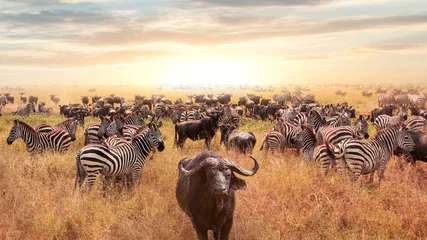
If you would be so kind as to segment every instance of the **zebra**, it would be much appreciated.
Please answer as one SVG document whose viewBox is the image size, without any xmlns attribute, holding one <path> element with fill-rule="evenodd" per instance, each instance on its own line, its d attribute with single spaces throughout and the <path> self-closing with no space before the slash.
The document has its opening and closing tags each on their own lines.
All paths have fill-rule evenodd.
<svg viewBox="0 0 427 240">
<path fill-rule="evenodd" d="M 161 123 L 158 124 L 152 120 L 141 133 L 132 138 L 133 139 L 129 142 L 122 143 L 116 146 L 90 145 L 83 147 L 76 155 L 76 165 L 77 171 L 75 185 L 75 190 L 78 184 L 80 189 L 84 181 L 87 177 L 87 184 L 89 192 L 96 180 L 97 176 L 101 175 L 110 176 L 123 176 L 131 174 L 132 176 L 131 186 L 134 186 L 136 182 L 141 176 L 141 169 L 145 164 L 146 158 L 154 146 L 160 151 L 163 151 L 165 147 L 160 130 Z"/>
<path fill-rule="evenodd" d="M 306 104 L 315 103 L 315 98 L 314 94 L 309 94 L 303 95 L 305 94 L 300 94 L 298 97 L 302 104 Z"/>
<path fill-rule="evenodd" d="M 331 117 L 331 118 L 326 121 L 326 125 L 334 127 L 343 126 L 348 126 L 350 125 L 350 121 L 346 113 L 343 113 L 336 116 Z"/>
<path fill-rule="evenodd" d="M 79 120 L 74 118 L 68 118 L 68 119 L 56 125 L 50 126 L 52 125 L 42 124 L 36 127 L 35 128 L 36 131 L 42 133 L 49 132 L 57 130 L 63 130 L 67 131 L 70 135 L 71 139 L 71 141 L 75 141 L 76 140 L 76 136 L 75 136 Z"/>
<path fill-rule="evenodd" d="M 231 116 L 226 114 L 222 114 L 218 119 L 218 127 L 220 127 L 226 125 L 232 125 L 236 127 L 237 128 L 239 128 L 240 124 L 240 116 L 235 112 L 233 112 L 232 111 Z"/>
<path fill-rule="evenodd" d="M 422 131 L 426 129 L 427 124 L 427 120 L 423 117 L 419 116 L 414 116 L 416 117 L 412 117 L 406 120 L 404 123 L 408 129 L 408 130 L 415 131 Z"/>
<path fill-rule="evenodd" d="M 283 119 L 279 119 L 279 120 L 274 127 L 273 130 L 278 131 L 282 134 L 282 137 L 283 147 L 294 148 L 296 149 L 297 155 L 299 155 L 301 145 L 299 142 L 295 142 L 293 139 L 299 132 L 301 130 L 299 127 L 292 124 L 284 121 Z"/>
<path fill-rule="evenodd" d="M 34 113 L 36 112 L 35 107 L 36 106 L 30 103 L 28 104 L 24 107 L 18 107 L 17 112 L 16 110 L 15 115 L 22 116 L 30 116 L 28 115 L 32 112 Z"/>
<path fill-rule="evenodd" d="M 266 154 L 270 148 L 272 153 L 277 149 L 279 149 L 282 154 L 284 150 L 283 135 L 279 132 L 274 130 L 270 130 L 272 131 L 268 132 L 264 138 L 264 139 L 260 148 L 260 150 L 261 152 L 264 148 Z"/>
<path fill-rule="evenodd" d="M 207 116 L 208 115 L 204 112 L 200 112 L 199 110 L 187 110 L 182 112 L 180 118 L 180 122 L 182 122 L 190 120 L 198 120 L 203 118 Z"/>
<path fill-rule="evenodd" d="M 315 147 L 313 153 L 313 157 L 315 162 L 319 164 L 322 168 L 324 172 L 325 175 L 327 175 L 329 170 L 330 166 L 334 167 L 336 165 L 333 158 L 333 153 L 334 145 L 331 144 L 327 142 L 323 144 Z"/>
<path fill-rule="evenodd" d="M 309 124 L 313 127 L 315 132 L 316 132 L 320 129 L 319 128 L 326 125 L 326 123 L 325 119 L 320 116 L 319 112 L 315 111 L 317 110 L 311 109 L 313 110 L 310 110 L 307 116 L 308 116 L 308 121 L 307 119 L 308 124 Z"/>
<path fill-rule="evenodd" d="M 292 124 L 296 126 L 301 126 L 307 123 L 307 115 L 303 112 L 299 112 L 294 118 L 292 121 Z"/>
<path fill-rule="evenodd" d="M 390 94 L 391 95 L 383 94 L 379 94 L 378 97 L 378 107 L 383 107 L 389 105 L 393 105 L 395 102 L 394 96 Z"/>
<path fill-rule="evenodd" d="M 85 139 L 84 144 L 85 146 L 89 144 L 100 144 L 102 139 L 104 138 L 105 132 L 109 125 L 112 121 L 107 117 L 103 117 L 100 124 L 95 124 L 90 126 L 85 129 L 84 134 Z"/>
<path fill-rule="evenodd" d="M 345 165 L 353 173 L 353 183 L 359 178 L 361 174 L 371 174 L 371 182 L 373 178 L 374 171 L 378 171 L 379 183 L 383 177 L 385 167 L 394 150 L 398 147 L 411 152 L 415 145 L 412 139 L 409 135 L 406 127 L 401 123 L 399 123 L 379 131 L 374 139 L 369 141 L 364 141 L 352 139 L 348 139 L 343 141 L 336 146 L 334 150 L 334 158 L 342 161 Z"/>
<path fill-rule="evenodd" d="M 299 128 L 299 132 L 292 138 L 292 142 L 295 143 L 299 143 L 301 146 L 303 150 L 303 160 L 306 161 L 312 161 L 313 159 L 313 153 L 316 146 L 317 142 L 316 134 L 311 126 L 307 124 L 303 124 L 302 126 L 298 127 Z"/>
<path fill-rule="evenodd" d="M 399 123 L 399 122 L 407 120 L 407 118 L 408 112 L 406 108 L 403 108 L 399 113 L 398 115 L 394 116 L 389 116 L 384 114 L 377 117 L 374 122 L 373 124 L 377 130 L 383 129 L 389 126 Z"/>
<path fill-rule="evenodd" d="M 394 100 L 397 106 L 404 107 L 408 107 L 410 104 L 410 100 L 408 94 L 399 94 L 394 96 Z"/>
<path fill-rule="evenodd" d="M 424 96 L 416 94 L 412 94 L 408 95 L 408 96 L 411 107 L 422 109 L 426 108 L 425 107 L 426 99 Z"/>
<path fill-rule="evenodd" d="M 15 119 L 14 124 L 6 141 L 9 146 L 18 138 L 22 138 L 26 145 L 27 152 L 42 153 L 43 151 L 52 150 L 62 152 L 67 151 L 71 143 L 71 139 L 70 134 L 66 131 L 60 129 L 45 133 L 40 133 L 35 130 L 30 126 L 24 122 Z"/>
</svg>

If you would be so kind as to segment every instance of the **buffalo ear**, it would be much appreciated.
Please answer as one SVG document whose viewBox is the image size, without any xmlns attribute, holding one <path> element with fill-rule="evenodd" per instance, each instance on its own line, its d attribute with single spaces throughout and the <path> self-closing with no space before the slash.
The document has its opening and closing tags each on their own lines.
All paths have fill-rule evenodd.
<svg viewBox="0 0 427 240">
<path fill-rule="evenodd" d="M 244 180 L 237 177 L 233 174 L 232 175 L 232 176 L 230 184 L 230 188 L 234 190 L 246 190 L 247 186 L 245 181 Z"/>
</svg>

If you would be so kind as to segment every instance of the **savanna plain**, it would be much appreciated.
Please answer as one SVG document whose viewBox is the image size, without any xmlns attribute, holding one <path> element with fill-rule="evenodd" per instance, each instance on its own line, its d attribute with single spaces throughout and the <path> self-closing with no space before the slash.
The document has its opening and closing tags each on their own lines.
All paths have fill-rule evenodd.
<svg viewBox="0 0 427 240">
<path fill-rule="evenodd" d="M 114 93 L 124 97 L 128 103 L 133 101 L 135 94 L 150 96 L 154 93 L 163 94 L 173 102 L 179 97 L 186 100 L 186 93 L 208 93 L 233 92 L 232 102 L 237 103 L 239 97 L 252 91 L 223 89 L 203 90 L 180 90 L 168 88 L 133 87 L 129 86 L 98 87 L 95 93 L 88 93 L 89 87 L 75 86 L 67 88 L 32 86 L 25 89 L 27 95 L 35 95 L 54 108 L 54 114 L 48 116 L 36 114 L 25 117 L 18 117 L 12 114 L 19 105 L 19 98 L 14 105 L 6 105 L 0 118 L 0 239 L 196 239 L 196 234 L 188 217 L 180 210 L 175 197 L 175 188 L 178 175 L 178 163 L 184 156 L 193 157 L 205 149 L 203 141 L 193 142 L 187 139 L 183 151 L 173 147 L 174 126 L 169 119 L 164 119 L 161 129 L 166 148 L 163 152 L 157 152 L 143 169 L 141 179 L 132 191 L 111 189 L 104 196 L 99 179 L 91 192 L 74 190 L 74 184 L 76 175 L 75 154 L 83 145 L 83 128 L 77 128 L 77 139 L 65 154 L 47 153 L 36 155 L 28 153 L 21 139 L 8 146 L 6 141 L 14 119 L 20 119 L 34 126 L 44 123 L 51 124 L 62 122 L 65 118 L 59 115 L 59 108 L 50 101 L 50 94 L 57 94 L 61 99 L 60 104 L 77 103 L 83 95 L 96 95 L 105 96 Z M 233 239 L 427 239 L 427 164 L 422 162 L 412 165 L 399 157 L 392 157 L 386 167 L 384 179 L 379 186 L 377 176 L 372 184 L 363 177 L 353 184 L 350 175 L 332 172 L 326 177 L 319 166 L 303 162 L 293 149 L 286 149 L 284 153 L 267 154 L 259 151 L 264 136 L 273 127 L 274 122 L 242 119 L 241 130 L 252 131 L 257 139 L 253 156 L 259 161 L 260 167 L 258 173 L 251 177 L 243 177 L 247 184 L 247 190 L 236 192 L 237 201 L 233 227 L 229 236 Z M 347 92 L 347 96 L 337 96 L 333 93 L 339 88 L 330 87 L 309 86 L 321 104 L 336 103 L 346 101 L 357 110 L 357 114 L 367 115 L 377 104 L 375 93 L 371 98 L 362 97 L 361 90 L 340 87 Z M 249 157 L 229 151 L 219 144 L 219 130 L 213 141 L 212 148 L 221 155 L 234 161 L 245 169 L 252 169 L 254 163 Z M 100 122 L 97 118 L 87 117 L 85 126 Z M 375 130 L 369 121 L 370 136 L 375 136 Z M 264 92 L 262 97 L 270 97 L 274 92 Z M 19 92 L 11 91 L 18 99 Z"/>
</svg>

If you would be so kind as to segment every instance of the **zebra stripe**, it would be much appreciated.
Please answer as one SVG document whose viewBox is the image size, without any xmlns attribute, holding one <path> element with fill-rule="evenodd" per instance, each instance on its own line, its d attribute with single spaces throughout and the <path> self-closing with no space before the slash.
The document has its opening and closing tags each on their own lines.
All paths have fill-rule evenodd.
<svg viewBox="0 0 427 240">
<path fill-rule="evenodd" d="M 71 138 L 68 132 L 61 130 L 55 130 L 50 132 L 44 133 L 40 133 L 36 131 L 29 125 L 23 122 L 18 120 L 14 120 L 14 124 L 7 139 L 7 144 L 11 145 L 17 138 L 22 138 L 26 146 L 27 152 L 41 153 L 44 151 L 51 150 L 61 152 L 68 150 L 71 143 Z"/>
<path fill-rule="evenodd" d="M 326 121 L 326 125 L 334 127 L 344 126 L 348 126 L 350 125 L 350 121 L 346 114 L 339 114 L 338 116 L 334 116 L 329 119 Z"/>
<path fill-rule="evenodd" d="M 399 123 L 378 132 L 374 140 L 365 141 L 350 139 L 345 140 L 337 145 L 335 149 L 335 158 L 343 160 L 353 174 L 353 181 L 355 181 L 359 178 L 361 174 L 371 174 L 371 180 L 373 180 L 373 174 L 377 169 L 380 182 L 383 177 L 384 169 L 395 148 L 399 147 L 407 151 L 411 151 L 415 145 L 412 139 L 407 132 L 407 128 L 403 125 Z"/>
<path fill-rule="evenodd" d="M 297 142 L 301 144 L 303 151 L 303 160 L 308 161 L 312 161 L 313 159 L 313 153 L 317 143 L 316 136 L 313 129 L 310 125 L 306 124 L 305 124 L 298 128 L 300 130 L 293 139 L 294 142 Z"/>
<path fill-rule="evenodd" d="M 101 144 L 101 142 L 104 137 L 106 131 L 111 121 L 109 118 L 105 117 L 101 119 L 101 123 L 92 125 L 86 128 L 84 133 L 85 139 L 85 143 L 84 141 L 85 146 L 89 144 Z"/>
<path fill-rule="evenodd" d="M 325 175 L 327 175 L 330 167 L 334 167 L 335 163 L 333 157 L 333 150 L 334 146 L 332 144 L 326 143 L 315 147 L 313 154 L 314 161 L 319 164 L 322 168 L 324 172 Z"/>
<path fill-rule="evenodd" d="M 294 118 L 292 121 L 292 124 L 296 126 L 301 126 L 307 123 L 307 119 L 308 119 L 306 114 L 302 112 L 299 112 Z"/>
<path fill-rule="evenodd" d="M 159 128 L 161 124 L 157 125 L 155 122 L 150 122 L 147 128 L 143 130 L 140 134 L 132 138 L 131 142 L 122 143 L 116 146 L 112 147 L 101 145 L 89 145 L 82 148 L 76 155 L 76 163 L 77 173 L 75 187 L 76 188 L 78 183 L 80 188 L 87 176 L 87 185 L 89 190 L 91 189 L 96 180 L 97 176 L 101 174 L 107 176 L 124 176 L 131 173 L 132 177 L 131 187 L 132 187 L 141 176 L 141 168 L 145 165 L 146 159 L 154 146 L 160 151 L 164 151 L 164 144 L 162 139 L 162 135 Z"/>
<path fill-rule="evenodd" d="M 281 119 L 280 118 L 278 122 L 275 126 L 273 130 L 279 131 L 282 135 L 283 137 L 282 142 L 283 140 L 283 146 L 286 147 L 291 148 L 295 148 L 297 152 L 298 156 L 299 155 L 301 144 L 300 142 L 295 142 L 294 139 L 299 132 L 301 131 L 301 127 L 296 126 L 286 122 Z"/>
<path fill-rule="evenodd" d="M 37 132 L 44 133 L 53 131 L 58 130 L 63 130 L 69 133 L 71 138 L 71 141 L 75 141 L 76 140 L 76 136 L 75 136 L 79 120 L 78 119 L 70 118 L 63 122 L 56 125 L 49 125 L 43 124 L 36 127 L 35 129 Z"/>
<path fill-rule="evenodd" d="M 404 123 L 408 129 L 408 130 L 415 131 L 423 131 L 426 129 L 427 121 L 426 119 L 420 116 L 414 116 L 416 117 L 412 117 L 406 120 Z"/>
<path fill-rule="evenodd" d="M 412 95 L 408 95 L 409 99 L 409 100 L 411 107 L 420 108 L 418 109 L 423 109 L 425 108 L 426 98 L 424 96 L 420 95 L 410 94 Z"/>
<path fill-rule="evenodd" d="M 198 110 L 186 110 L 181 113 L 180 122 L 182 122 L 192 120 L 198 120 L 203 118 L 207 116 L 205 112 L 201 112 Z"/>
<path fill-rule="evenodd" d="M 260 148 L 260 150 L 261 152 L 264 148 L 266 154 L 270 148 L 272 153 L 277 149 L 279 149 L 282 154 L 284 150 L 284 145 L 282 139 L 283 139 L 283 135 L 279 132 L 274 130 L 272 130 L 268 133 L 267 133 L 264 139 Z"/>
<path fill-rule="evenodd" d="M 373 124 L 377 130 L 383 129 L 392 125 L 398 124 L 399 123 L 407 119 L 407 110 L 402 109 L 397 116 L 389 116 L 384 114 L 377 117 L 374 122 Z"/>
</svg>

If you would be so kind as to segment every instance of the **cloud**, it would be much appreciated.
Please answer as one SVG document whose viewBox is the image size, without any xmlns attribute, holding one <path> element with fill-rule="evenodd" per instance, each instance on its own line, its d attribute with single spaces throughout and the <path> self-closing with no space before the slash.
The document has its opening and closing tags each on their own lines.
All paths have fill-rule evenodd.
<svg viewBox="0 0 427 240">
<path fill-rule="evenodd" d="M 290 6 L 313 5 L 318 5 L 325 4 L 333 2 L 333 0 L 196 0 L 195 3 L 200 6 L 210 6 L 233 7 L 250 7 L 271 6 Z"/>
<path fill-rule="evenodd" d="M 142 51 L 138 50 L 118 51 L 112 51 L 94 54 L 84 53 L 60 52 L 49 52 L 38 50 L 17 49 L 2 52 L 0 55 L 0 66 L 34 66 L 39 67 L 62 68 L 80 67 L 101 66 L 107 66 L 130 63 L 149 58 L 176 55 L 176 54 L 170 52 L 154 51 Z"/>
<path fill-rule="evenodd" d="M 291 21 L 282 23 L 273 28 L 260 29 L 256 31 L 232 31 L 228 32 L 223 29 L 217 30 L 205 29 L 207 30 L 193 29 L 185 29 L 177 31 L 147 30 L 128 27 L 123 27 L 117 31 L 101 31 L 90 34 L 80 35 L 82 34 L 50 35 L 41 36 L 39 37 L 50 39 L 55 39 L 68 42 L 92 45 L 125 45 L 142 44 L 160 42 L 172 42 L 190 45 L 211 46 L 218 45 L 252 41 L 270 38 L 284 37 L 307 36 L 343 32 L 367 30 L 396 26 L 405 26 L 427 23 L 427 15 L 411 15 L 407 16 L 380 17 L 372 18 L 356 18 L 348 19 L 322 20 Z"/>
<path fill-rule="evenodd" d="M 9 4 L 21 5 L 34 6 L 46 6 L 61 5 L 65 4 L 82 3 L 90 3 L 103 2 L 107 0 L 0 0 L 0 4 L 4 5 Z"/>
<path fill-rule="evenodd" d="M 45 25 L 49 25 L 65 23 L 70 24 L 94 24 L 96 25 L 108 23 L 114 23 L 115 19 L 109 15 L 92 12 L 81 11 L 59 10 L 44 10 L 34 13 L 28 13 L 24 12 L 18 13 L 4 13 L 0 14 L 0 22 L 12 24 L 22 24 Z"/>
<path fill-rule="evenodd" d="M 409 44 L 399 43 L 401 44 L 395 43 L 383 43 L 381 44 L 371 44 L 366 46 L 366 47 L 374 50 L 383 51 L 394 51 L 409 50 L 413 50 L 425 48 L 423 46 L 414 44 Z"/>
</svg>

